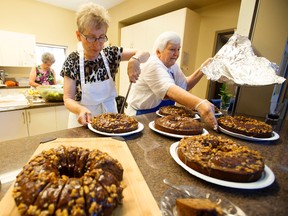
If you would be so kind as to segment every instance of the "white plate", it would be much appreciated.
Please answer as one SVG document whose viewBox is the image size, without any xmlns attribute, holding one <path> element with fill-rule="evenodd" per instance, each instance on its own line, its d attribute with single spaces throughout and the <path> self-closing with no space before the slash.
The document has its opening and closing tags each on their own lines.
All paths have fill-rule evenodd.
<svg viewBox="0 0 288 216">
<path fill-rule="evenodd" d="M 181 186 L 176 186 L 180 188 L 180 189 L 188 191 L 189 193 L 193 195 L 193 198 L 204 199 L 208 199 L 213 202 L 218 204 L 222 209 L 224 214 L 222 215 L 225 216 L 245 216 L 246 214 L 237 206 L 224 197 L 220 197 L 216 195 L 210 193 L 209 191 L 202 188 L 193 187 L 186 185 L 179 185 Z M 161 198 L 160 203 L 160 208 L 163 216 L 175 216 L 179 215 L 175 207 L 176 203 L 176 199 L 183 198 L 190 198 L 183 192 L 181 192 L 172 188 L 170 188 L 165 192 Z"/>
<path fill-rule="evenodd" d="M 272 133 L 272 137 L 268 138 L 260 138 L 252 137 L 236 133 L 232 132 L 229 131 L 225 129 L 220 126 L 219 125 L 219 130 L 224 133 L 231 136 L 242 139 L 252 141 L 273 141 L 278 140 L 280 136 L 279 135 L 279 134 L 273 131 Z"/>
<path fill-rule="evenodd" d="M 180 138 L 192 136 L 196 136 L 194 135 L 184 135 L 174 134 L 166 132 L 164 132 L 155 128 L 155 124 L 154 121 L 151 121 L 149 124 L 149 128 L 152 130 L 161 134 L 164 135 L 175 138 Z M 203 128 L 203 131 L 201 135 L 205 135 L 209 133 L 206 129 Z"/>
<path fill-rule="evenodd" d="M 222 114 L 222 112 L 220 111 L 217 112 L 216 111 L 214 115 L 217 116 L 221 116 Z"/>
<path fill-rule="evenodd" d="M 191 174 L 201 179 L 211 183 L 223 186 L 232 188 L 245 189 L 257 189 L 264 188 L 270 185 L 274 182 L 275 178 L 274 174 L 271 169 L 267 166 L 265 165 L 264 171 L 260 179 L 254 182 L 243 183 L 239 182 L 232 182 L 218 179 L 205 175 L 194 170 L 189 167 L 180 160 L 177 153 L 178 146 L 179 142 L 175 142 L 177 143 L 173 143 L 170 147 L 170 153 L 173 159 L 183 168 Z"/>
<path fill-rule="evenodd" d="M 126 136 L 134 134 L 140 132 L 144 129 L 144 125 L 142 123 L 138 122 L 138 129 L 136 129 L 136 130 L 124 133 L 110 133 L 99 131 L 93 128 L 92 124 L 88 124 L 88 128 L 92 131 L 99 134 L 106 136 Z"/>
<path fill-rule="evenodd" d="M 165 115 L 160 114 L 158 109 L 156 112 L 156 114 L 160 117 L 164 117 Z M 196 115 L 192 118 L 195 119 L 197 119 L 195 120 L 200 119 L 200 116 L 198 114 L 194 114 Z"/>
</svg>

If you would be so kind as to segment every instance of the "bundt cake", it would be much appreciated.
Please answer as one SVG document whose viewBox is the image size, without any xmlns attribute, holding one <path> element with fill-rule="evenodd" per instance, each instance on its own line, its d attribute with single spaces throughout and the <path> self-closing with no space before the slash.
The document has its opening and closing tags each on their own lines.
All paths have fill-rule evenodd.
<svg viewBox="0 0 288 216">
<path fill-rule="evenodd" d="M 180 140 L 177 151 L 178 156 L 181 161 L 189 167 L 196 171 L 208 176 L 223 180 L 235 182 L 253 182 L 258 180 L 261 176 L 264 170 L 264 158 L 256 151 L 252 150 L 245 146 L 242 146 L 229 139 L 222 138 L 221 136 L 216 136 L 207 134 L 209 135 L 201 136 L 185 137 Z"/>
<path fill-rule="evenodd" d="M 227 130 L 231 132 L 232 132 L 252 137 L 261 138 L 270 138 L 272 135 L 273 129 L 272 131 L 272 126 L 269 125 L 264 122 L 252 118 L 241 116 L 223 116 L 218 119 L 218 125 Z"/>
<path fill-rule="evenodd" d="M 195 135 L 202 134 L 203 132 L 203 128 L 200 122 L 189 117 L 184 117 L 173 115 L 170 115 L 155 119 L 154 123 L 154 127 L 159 130 L 165 132 L 174 134 L 185 135 Z"/>
<path fill-rule="evenodd" d="M 124 114 L 106 113 L 105 113 L 94 117 L 92 121 L 92 127 L 97 130 L 102 132 L 111 133 L 124 133 L 136 130 L 138 129 L 138 121 L 132 117 L 128 116 Z"/>
<path fill-rule="evenodd" d="M 79 147 L 69 147 L 61 146 L 57 148 L 53 148 L 42 152 L 31 159 L 29 163 L 24 166 L 23 169 L 16 178 L 15 184 L 12 192 L 18 210 L 21 215 L 104 215 L 106 216 L 111 215 L 113 210 L 121 203 L 123 198 L 122 194 L 123 188 L 121 184 L 123 177 L 123 169 L 120 163 L 107 154 L 98 150 L 91 150 Z"/>
</svg>

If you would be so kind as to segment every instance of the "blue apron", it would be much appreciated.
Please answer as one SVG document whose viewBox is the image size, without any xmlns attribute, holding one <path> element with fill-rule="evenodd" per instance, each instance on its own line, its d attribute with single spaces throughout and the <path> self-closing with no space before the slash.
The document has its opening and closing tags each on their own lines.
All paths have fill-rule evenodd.
<svg viewBox="0 0 288 216">
<path fill-rule="evenodd" d="M 164 106 L 175 105 L 175 102 L 171 100 L 162 100 L 160 104 L 156 107 L 149 109 L 137 110 L 136 112 L 136 116 L 139 115 L 150 113 L 155 112 L 160 108 Z"/>
</svg>

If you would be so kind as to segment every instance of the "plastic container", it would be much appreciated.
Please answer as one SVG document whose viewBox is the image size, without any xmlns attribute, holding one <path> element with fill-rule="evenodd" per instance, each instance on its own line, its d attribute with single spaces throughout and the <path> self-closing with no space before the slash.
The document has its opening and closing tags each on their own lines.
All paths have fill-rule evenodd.
<svg viewBox="0 0 288 216">
<path fill-rule="evenodd" d="M 63 86 L 61 85 L 48 85 L 46 86 L 39 86 L 36 88 L 39 93 L 44 100 L 48 102 L 63 102 Z"/>
</svg>

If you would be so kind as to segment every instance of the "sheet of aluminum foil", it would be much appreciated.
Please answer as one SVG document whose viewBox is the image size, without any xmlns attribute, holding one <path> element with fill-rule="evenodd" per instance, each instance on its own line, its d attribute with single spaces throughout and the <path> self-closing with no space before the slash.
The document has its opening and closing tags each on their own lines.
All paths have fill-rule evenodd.
<svg viewBox="0 0 288 216">
<path fill-rule="evenodd" d="M 230 84 L 243 85 L 256 86 L 260 86 L 274 84 L 282 84 L 286 79 L 276 74 L 279 68 L 277 64 L 271 62 L 267 59 L 263 57 L 257 57 L 254 53 L 252 48 L 251 41 L 246 37 L 235 33 L 221 49 L 217 53 L 209 64 L 205 66 L 201 69 L 203 73 L 207 76 L 207 78 L 213 81 L 217 81 L 221 83 L 225 82 Z"/>
</svg>

